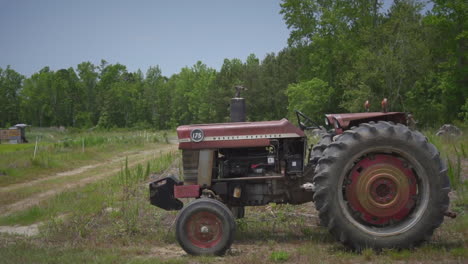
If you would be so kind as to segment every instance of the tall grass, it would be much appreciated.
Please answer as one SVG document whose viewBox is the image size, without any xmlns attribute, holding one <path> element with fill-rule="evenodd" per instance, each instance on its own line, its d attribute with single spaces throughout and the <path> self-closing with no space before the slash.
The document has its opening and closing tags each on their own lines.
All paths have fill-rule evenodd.
<svg viewBox="0 0 468 264">
<path fill-rule="evenodd" d="M 27 135 L 31 143 L 11 145 L 12 144 L 0 144 L 0 173 L 2 177 L 0 182 L 0 186 L 21 182 L 34 178 L 38 178 L 42 174 L 46 175 L 54 172 L 66 169 L 71 169 L 86 164 L 93 160 L 103 159 L 107 157 L 126 150 L 139 149 L 147 148 L 156 144 L 168 141 L 168 131 L 153 132 L 149 131 L 101 131 L 82 133 L 76 133 L 64 132 L 51 129 L 34 129 L 32 135 Z M 36 138 L 38 141 L 37 153 L 34 157 L 34 147 Z"/>
<path fill-rule="evenodd" d="M 147 170 L 147 174 L 143 173 L 143 168 L 141 164 L 137 165 L 136 170 L 130 170 L 128 167 L 128 159 L 125 160 L 125 166 L 121 170 L 118 175 L 118 179 L 121 187 L 121 201 L 119 209 L 123 225 L 120 229 L 129 234 L 135 234 L 138 230 L 138 217 L 140 209 L 140 203 L 135 201 L 134 197 L 137 195 L 137 191 L 136 184 L 144 179 L 149 173 Z M 147 164 L 147 168 L 151 166 L 149 162 Z"/>
<path fill-rule="evenodd" d="M 468 135 L 466 129 L 465 132 L 462 136 L 454 137 L 441 137 L 437 136 L 431 131 L 426 131 L 426 134 L 430 142 L 436 146 L 441 153 L 441 156 L 445 161 L 447 165 L 447 175 L 448 175 L 453 193 L 451 201 L 451 209 L 462 215 L 466 214 L 466 210 L 468 209 L 468 181 L 465 180 L 466 175 L 464 175 L 464 164 L 466 164 L 468 143 Z"/>
<path fill-rule="evenodd" d="M 101 212 L 103 208 L 110 207 L 122 212 L 126 212 L 125 219 L 131 227 L 132 218 L 139 213 L 134 207 L 139 205 L 132 199 L 141 194 L 141 184 L 148 176 L 148 171 L 159 173 L 165 170 L 172 162 L 177 154 L 173 153 L 167 153 L 153 159 L 148 162 L 145 166 L 140 164 L 134 167 L 129 167 L 128 162 L 124 163 L 120 172 L 104 180 L 89 184 L 83 187 L 71 190 L 67 190 L 55 196 L 54 197 L 26 210 L 14 213 L 8 216 L 0 217 L 0 225 L 26 225 L 51 219 L 58 216 L 72 214 L 80 217 Z"/>
<path fill-rule="evenodd" d="M 135 234 L 140 231 L 140 224 L 139 219 L 142 207 L 142 202 L 139 198 L 143 195 L 147 195 L 147 189 L 142 192 L 140 183 L 146 180 L 151 172 L 156 173 L 164 172 L 173 162 L 175 158 L 175 153 L 162 154 L 156 161 L 148 162 L 145 167 L 141 164 L 137 165 L 133 170 L 128 167 L 128 161 L 126 160 L 124 166 L 118 174 L 118 182 L 121 188 L 120 193 L 120 197 L 117 204 L 113 204 L 117 207 L 120 214 L 121 225 L 119 229 L 129 235 Z"/>
<path fill-rule="evenodd" d="M 463 185 L 461 160 L 462 156 L 461 152 L 458 151 L 455 145 L 453 146 L 454 154 L 455 154 L 453 158 L 447 158 L 447 163 L 448 169 L 447 173 L 449 177 L 451 184 L 452 189 L 457 190 Z"/>
<path fill-rule="evenodd" d="M 468 136 L 464 135 L 459 137 L 444 137 L 436 136 L 433 131 L 425 131 L 425 134 L 430 142 L 436 146 L 441 153 L 441 157 L 445 160 L 448 169 L 447 173 L 450 180 L 452 189 L 455 190 L 459 190 L 463 185 L 464 180 L 462 176 L 463 170 L 462 163 L 462 159 L 467 159 L 467 153 L 466 149 L 468 146 Z"/>
<path fill-rule="evenodd" d="M 54 143 L 54 148 L 80 148 L 84 145 L 85 147 L 100 146 L 106 144 L 130 144 L 141 145 L 147 143 L 151 143 L 166 142 L 166 132 L 160 133 L 143 133 L 139 132 L 123 133 L 110 133 L 112 132 L 104 133 L 100 132 L 98 133 L 94 133 L 90 135 L 73 135 L 62 139 Z"/>
</svg>

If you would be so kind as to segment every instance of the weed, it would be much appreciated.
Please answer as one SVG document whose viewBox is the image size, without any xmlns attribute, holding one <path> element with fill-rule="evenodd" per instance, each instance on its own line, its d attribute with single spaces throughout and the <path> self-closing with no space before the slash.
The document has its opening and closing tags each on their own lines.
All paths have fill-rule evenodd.
<svg viewBox="0 0 468 264">
<path fill-rule="evenodd" d="M 242 231 L 246 231 L 248 228 L 248 224 L 245 218 L 238 218 L 240 219 L 236 219 L 236 226 L 237 230 Z"/>
<path fill-rule="evenodd" d="M 375 254 L 374 250 L 369 248 L 367 248 L 363 250 L 361 254 L 362 254 L 362 255 L 366 261 L 370 261 L 374 258 Z"/>
<path fill-rule="evenodd" d="M 286 261 L 290 258 L 290 254 L 288 252 L 284 251 L 273 251 L 270 256 L 270 260 L 277 262 L 282 262 Z"/>
<path fill-rule="evenodd" d="M 0 144 L 0 154 L 2 154 L 12 152 L 16 152 L 26 150 L 32 150 L 34 147 L 34 143 L 28 143 L 24 144 Z"/>
<path fill-rule="evenodd" d="M 196 263 L 211 263 L 215 261 L 216 259 L 216 257 L 212 256 L 199 256 L 195 258 Z"/>
<path fill-rule="evenodd" d="M 468 214 L 466 214 L 466 211 L 461 214 L 462 215 L 457 216 L 457 217 L 454 222 L 450 227 L 452 230 L 452 232 L 456 233 L 463 236 L 468 236 Z M 466 203 L 465 206 L 467 205 Z"/>
<path fill-rule="evenodd" d="M 314 230 L 312 228 L 308 227 L 303 227 L 301 230 L 301 231 L 304 235 L 309 237 L 313 235 L 314 234 Z"/>
<path fill-rule="evenodd" d="M 452 159 L 447 159 L 448 170 L 447 173 L 448 175 L 453 189 L 456 190 L 460 187 L 463 181 L 461 174 L 462 170 L 461 165 L 461 155 L 455 146 L 453 146 L 456 159 L 456 161 L 454 162 L 450 160 Z"/>
<path fill-rule="evenodd" d="M 12 214 L 7 216 L 0 219 L 0 225 L 12 225 L 20 223 L 24 223 L 29 224 L 33 223 L 38 219 L 42 218 L 44 215 L 43 209 L 41 207 L 37 206 L 33 206 L 33 207 L 15 214 Z"/>
<path fill-rule="evenodd" d="M 277 243 L 275 240 L 271 239 L 270 239 L 266 241 L 266 244 L 271 248 L 273 248 Z"/>
<path fill-rule="evenodd" d="M 411 252 L 408 250 L 391 250 L 386 252 L 389 255 L 391 259 L 396 260 L 402 260 L 409 259 L 411 256 Z"/>
<path fill-rule="evenodd" d="M 462 248 L 458 247 L 460 248 L 455 248 L 450 251 L 450 254 L 454 256 L 454 257 L 465 258 L 463 259 L 468 259 L 468 249 L 466 248 Z"/>
<path fill-rule="evenodd" d="M 121 193 L 122 197 L 121 202 L 120 211 L 122 214 L 123 225 L 119 229 L 124 231 L 127 234 L 134 234 L 138 232 L 138 223 L 137 219 L 139 214 L 140 209 L 139 205 L 139 201 L 135 202 L 136 199 L 133 199 L 137 191 L 135 187 L 136 183 L 137 183 L 144 179 L 145 175 L 143 174 L 143 170 L 141 164 L 137 165 L 136 169 L 130 170 L 128 166 L 128 158 L 126 158 L 125 163 L 125 167 L 121 169 L 118 179 L 119 179 L 119 184 L 121 187 Z"/>
<path fill-rule="evenodd" d="M 59 248 L 46 246 L 38 247 L 24 241 L 20 241 L 5 247 L 0 247 L 0 263 L 67 263 L 122 263 L 128 261 L 128 257 L 123 257 L 117 253 L 119 252 L 111 249 L 81 248 L 76 248 L 63 245 Z"/>
</svg>

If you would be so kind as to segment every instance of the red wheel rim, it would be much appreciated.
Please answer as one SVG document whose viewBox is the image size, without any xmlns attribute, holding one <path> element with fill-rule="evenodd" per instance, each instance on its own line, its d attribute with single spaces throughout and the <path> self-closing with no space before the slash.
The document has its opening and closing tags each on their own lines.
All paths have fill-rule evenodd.
<svg viewBox="0 0 468 264">
<path fill-rule="evenodd" d="M 415 205 L 415 201 L 417 192 L 417 182 L 413 170 L 409 167 L 407 162 L 395 156 L 386 154 L 380 154 L 367 157 L 361 160 L 354 166 L 349 175 L 346 188 L 346 197 L 350 206 L 354 212 L 355 217 L 360 219 L 367 223 L 378 225 L 385 225 L 403 220 L 411 211 Z"/>
<path fill-rule="evenodd" d="M 201 248 L 211 248 L 220 242 L 223 233 L 222 222 L 220 218 L 214 213 L 205 211 L 201 211 L 193 214 L 188 220 L 185 227 L 188 239 L 194 245 Z"/>
</svg>

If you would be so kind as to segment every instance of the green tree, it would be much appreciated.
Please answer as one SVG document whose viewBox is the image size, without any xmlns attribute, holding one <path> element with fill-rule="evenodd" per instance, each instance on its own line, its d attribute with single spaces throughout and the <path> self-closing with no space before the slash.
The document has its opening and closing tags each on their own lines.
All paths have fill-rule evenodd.
<svg viewBox="0 0 468 264">
<path fill-rule="evenodd" d="M 263 120 L 263 116 L 267 113 L 264 112 L 265 102 L 265 97 L 268 97 L 269 95 L 265 93 L 265 88 L 261 80 L 261 68 L 260 61 L 254 54 L 250 54 L 247 58 L 243 66 L 243 72 L 242 81 L 243 85 L 247 87 L 248 91 L 243 94 L 246 99 L 247 119 L 253 121 L 258 121 Z"/>
<path fill-rule="evenodd" d="M 122 88 L 122 84 L 118 84 L 125 81 L 124 77 L 127 72 L 126 67 L 120 64 L 106 64 L 108 63 L 102 59 L 100 67 L 99 80 L 97 87 L 97 91 L 96 95 L 99 106 L 97 110 L 97 116 L 99 116 L 97 126 L 107 128 L 121 125 L 125 123 L 118 114 L 120 110 L 115 102 L 121 103 L 122 100 L 115 101 L 116 97 L 123 96 Z"/>
<path fill-rule="evenodd" d="M 237 85 L 242 85 L 244 84 L 242 80 L 243 72 L 244 70 L 242 61 L 238 59 L 225 59 L 223 64 L 219 73 L 217 73 L 214 82 L 214 86 L 212 90 L 212 96 L 213 100 L 212 103 L 215 109 L 215 113 L 214 122 L 225 122 L 229 121 L 229 104 L 230 100 L 234 95 L 234 90 L 233 88 Z M 245 92 L 242 96 L 246 96 Z"/>
<path fill-rule="evenodd" d="M 331 99 L 336 106 L 335 111 L 341 111 L 339 107 L 343 90 L 343 79 L 352 69 L 356 53 L 360 47 L 370 43 L 364 43 L 362 36 L 372 36 L 381 16 L 378 11 L 382 5 L 380 1 L 358 0 L 353 1 L 341 0 L 327 0 L 323 1 L 315 0 L 284 0 L 281 4 L 281 12 L 287 25 L 292 30 L 288 41 L 291 46 L 297 48 L 302 58 L 299 78 L 304 81 L 316 78 L 326 81 L 335 91 L 337 96 Z"/>
<path fill-rule="evenodd" d="M 50 126 L 55 118 L 54 117 L 52 94 L 53 94 L 52 87 L 54 76 L 54 72 L 48 67 L 44 67 L 39 72 L 34 74 L 29 78 L 25 79 L 21 93 L 21 113 L 22 119 L 29 124 L 37 126 Z"/>
<path fill-rule="evenodd" d="M 435 94 L 433 100 L 433 104 L 439 105 L 439 112 L 435 112 L 441 122 L 449 122 L 460 116 L 458 114 L 462 109 L 468 95 L 468 53 L 468 2 L 461 0 L 443 1 L 439 0 L 435 0 L 432 11 L 422 20 L 425 27 L 426 39 L 431 51 L 431 64 L 433 67 L 427 73 L 426 77 L 419 82 L 420 88 L 430 94 Z M 412 103 L 412 109 L 416 112 L 423 112 L 418 101 L 413 98 Z M 435 119 L 427 118 L 429 124 Z"/>
<path fill-rule="evenodd" d="M 290 119 L 295 118 L 294 110 L 299 110 L 313 119 L 321 121 L 323 115 L 333 107 L 332 100 L 334 89 L 331 87 L 324 81 L 314 77 L 312 80 L 289 85 L 287 90 L 287 94 L 289 102 L 289 107 L 288 107 Z"/>
<path fill-rule="evenodd" d="M 76 125 L 80 127 L 90 127 L 96 124 L 98 120 L 98 113 L 97 90 L 98 76 L 97 67 L 90 62 L 83 62 L 77 65 L 77 71 L 79 78 L 78 85 L 79 89 L 83 94 L 81 105 L 78 112 L 76 116 Z"/>
<path fill-rule="evenodd" d="M 174 92 L 171 105 L 172 113 L 171 124 L 174 125 L 207 122 L 211 122 L 216 116 L 216 109 L 211 101 L 213 93 L 212 92 L 216 72 L 199 61 L 191 68 L 186 67 L 182 69 L 180 73 L 174 76 L 169 80 L 171 88 Z"/>
<path fill-rule="evenodd" d="M 9 66 L 5 69 L 0 68 L 0 128 L 9 125 L 13 125 L 21 121 L 20 118 L 20 92 L 24 78 L 24 76 L 15 71 Z"/>
<path fill-rule="evenodd" d="M 148 69 L 144 83 L 144 97 L 142 101 L 145 103 L 146 109 L 144 119 L 147 122 L 154 125 L 156 128 L 163 129 L 167 128 L 166 120 L 170 119 L 170 109 L 168 108 L 170 100 L 170 91 L 167 90 L 166 79 L 162 74 L 159 65 L 155 67 L 151 67 Z"/>
</svg>

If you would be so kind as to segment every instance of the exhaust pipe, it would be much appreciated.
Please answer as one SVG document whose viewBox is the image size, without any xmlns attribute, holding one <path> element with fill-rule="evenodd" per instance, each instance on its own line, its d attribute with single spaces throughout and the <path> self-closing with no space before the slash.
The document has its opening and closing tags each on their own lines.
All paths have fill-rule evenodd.
<svg viewBox="0 0 468 264">
<path fill-rule="evenodd" d="M 230 105 L 230 116 L 231 122 L 245 122 L 246 120 L 246 107 L 245 98 L 241 98 L 239 93 L 243 90 L 247 90 L 248 89 L 242 86 L 235 86 L 236 92 L 235 97 L 231 98 Z"/>
</svg>

